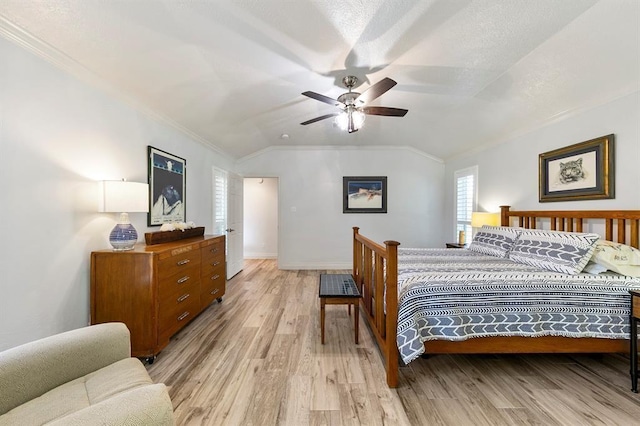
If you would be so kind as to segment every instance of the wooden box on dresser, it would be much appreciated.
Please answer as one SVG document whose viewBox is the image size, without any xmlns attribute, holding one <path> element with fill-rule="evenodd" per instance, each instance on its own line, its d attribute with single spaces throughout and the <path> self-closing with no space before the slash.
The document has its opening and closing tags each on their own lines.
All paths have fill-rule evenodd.
<svg viewBox="0 0 640 426">
<path fill-rule="evenodd" d="M 169 343 L 169 339 L 215 300 L 221 301 L 225 291 L 226 278 L 225 269 L 225 236 L 204 236 L 154 245 L 137 244 L 133 250 L 117 252 L 110 250 L 94 251 L 91 255 L 91 324 L 117 321 L 125 323 L 131 332 L 131 342 L 132 356 L 146 358 L 150 361 Z"/>
</svg>

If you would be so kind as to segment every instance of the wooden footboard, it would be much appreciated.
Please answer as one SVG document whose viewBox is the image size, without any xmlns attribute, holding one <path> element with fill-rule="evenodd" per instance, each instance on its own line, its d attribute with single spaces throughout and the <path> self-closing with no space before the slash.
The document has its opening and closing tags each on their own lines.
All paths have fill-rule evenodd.
<svg viewBox="0 0 640 426">
<path fill-rule="evenodd" d="M 396 342 L 398 305 L 397 292 L 398 270 L 397 255 L 399 243 L 395 241 L 385 241 L 383 246 L 359 234 L 359 227 L 353 227 L 353 276 L 363 296 L 361 310 L 365 319 L 373 333 L 384 358 L 388 385 L 392 387 L 398 387 L 398 371 L 399 355 Z M 587 338 L 581 339 L 548 336 L 536 338 L 520 337 L 492 337 L 471 339 L 457 342 L 436 340 L 425 343 L 426 352 L 431 354 L 482 353 L 603 353 L 628 352 L 629 340 L 623 340 Z M 605 239 L 640 248 L 640 210 L 596 211 L 511 211 L 509 206 L 501 206 L 501 222 L 503 226 L 517 226 L 534 229 L 538 227 L 555 230 L 581 232 L 586 228 L 586 222 L 594 220 L 604 226 Z"/>
<path fill-rule="evenodd" d="M 398 387 L 398 368 L 399 356 L 396 343 L 398 303 L 397 294 L 397 248 L 399 243 L 395 241 L 384 241 L 385 246 L 380 245 L 359 234 L 359 227 L 353 227 L 353 277 L 360 290 L 363 299 L 360 305 L 363 315 L 376 339 L 381 352 L 385 360 L 388 387 Z M 386 285 L 386 311 L 390 315 L 385 315 L 385 283 Z"/>
</svg>

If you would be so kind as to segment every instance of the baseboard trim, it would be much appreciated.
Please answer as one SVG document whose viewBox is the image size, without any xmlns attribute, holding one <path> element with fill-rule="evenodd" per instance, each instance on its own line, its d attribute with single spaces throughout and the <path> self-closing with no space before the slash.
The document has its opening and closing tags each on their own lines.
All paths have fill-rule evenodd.
<svg viewBox="0 0 640 426">
<path fill-rule="evenodd" d="M 292 263 L 278 262 L 278 268 L 284 270 L 347 270 L 351 271 L 353 267 L 352 263 L 329 263 L 321 262 L 315 263 L 311 262 L 301 263 Z"/>
</svg>

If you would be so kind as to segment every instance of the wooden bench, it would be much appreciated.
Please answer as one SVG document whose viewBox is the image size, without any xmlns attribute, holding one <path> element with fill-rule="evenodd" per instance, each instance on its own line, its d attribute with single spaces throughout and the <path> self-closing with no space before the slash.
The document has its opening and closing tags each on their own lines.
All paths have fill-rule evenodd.
<svg viewBox="0 0 640 426">
<path fill-rule="evenodd" d="M 320 307 L 321 335 L 321 343 L 324 344 L 325 338 L 325 304 L 348 304 L 349 316 L 351 313 L 351 305 L 354 305 L 355 339 L 355 343 L 358 344 L 359 328 L 359 300 L 361 295 L 351 275 L 349 274 L 320 274 L 320 281 L 319 289 Z"/>
</svg>

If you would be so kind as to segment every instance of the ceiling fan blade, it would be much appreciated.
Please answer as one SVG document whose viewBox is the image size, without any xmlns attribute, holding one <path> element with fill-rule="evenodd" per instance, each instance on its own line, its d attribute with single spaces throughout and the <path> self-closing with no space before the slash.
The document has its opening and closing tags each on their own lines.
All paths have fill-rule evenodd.
<svg viewBox="0 0 640 426">
<path fill-rule="evenodd" d="M 313 99 L 332 105 L 338 107 L 344 107 L 345 105 L 337 100 L 318 93 L 309 91 L 307 91 L 302 93 L 302 95 L 304 95 Z"/>
<path fill-rule="evenodd" d="M 390 78 L 384 78 L 384 79 L 376 83 L 363 92 L 356 100 L 357 101 L 365 103 L 365 104 L 377 98 L 389 90 L 398 83 Z"/>
<path fill-rule="evenodd" d="M 302 125 L 306 125 L 319 121 L 329 118 L 334 117 L 340 114 L 340 112 L 336 112 L 336 113 L 327 114 L 322 116 L 317 117 L 313 119 L 300 123 Z"/>
<path fill-rule="evenodd" d="M 370 107 L 364 107 L 360 109 L 365 113 L 369 115 L 390 116 L 404 117 L 407 114 L 408 110 L 404 109 L 388 107 L 381 107 L 374 106 Z"/>
</svg>

